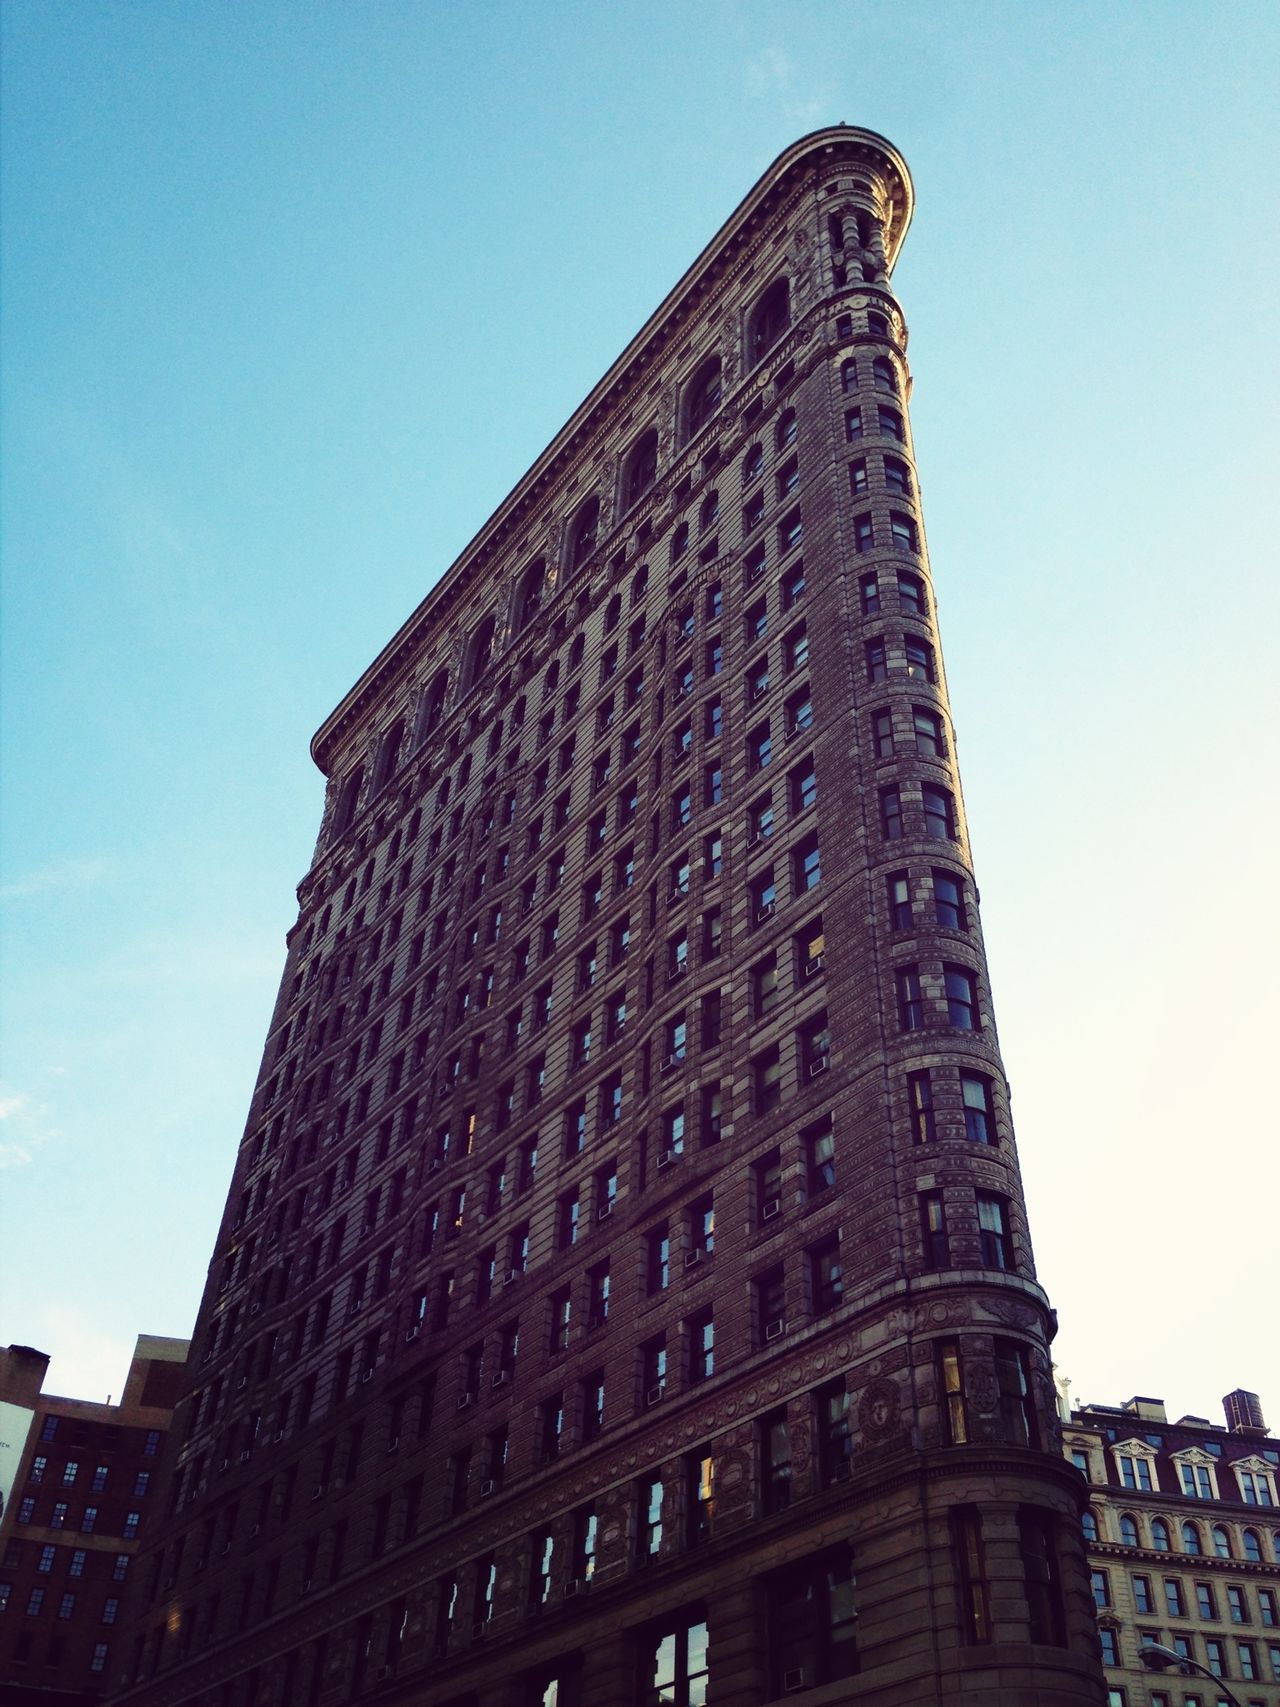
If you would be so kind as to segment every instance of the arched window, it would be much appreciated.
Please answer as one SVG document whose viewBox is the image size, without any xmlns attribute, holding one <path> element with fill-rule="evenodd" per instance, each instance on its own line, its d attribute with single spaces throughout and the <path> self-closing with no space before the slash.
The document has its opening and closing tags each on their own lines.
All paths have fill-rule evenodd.
<svg viewBox="0 0 1280 1707">
<path fill-rule="evenodd" d="M 585 653 L 585 635 L 581 632 L 574 637 L 571 644 L 568 657 L 568 668 L 571 673 L 581 667 Z"/>
<path fill-rule="evenodd" d="M 649 568 L 647 564 L 643 564 L 638 569 L 633 579 L 630 597 L 631 608 L 633 609 L 646 598 L 649 582 Z"/>
<path fill-rule="evenodd" d="M 872 366 L 874 388 L 877 392 L 896 396 L 898 392 L 897 378 L 891 361 L 885 357 L 875 357 Z"/>
<path fill-rule="evenodd" d="M 1122 1545 L 1134 1547 L 1139 1546 L 1139 1534 L 1136 1521 L 1131 1514 L 1125 1513 L 1120 1516 L 1120 1532 Z"/>
<path fill-rule="evenodd" d="M 1099 1538 L 1099 1528 L 1096 1513 L 1089 1507 L 1082 1515 L 1082 1530 L 1084 1538 L 1090 1542 L 1097 1542 Z"/>
<path fill-rule="evenodd" d="M 858 382 L 857 364 L 855 358 L 850 357 L 843 362 L 841 368 L 841 388 L 844 393 L 850 393 L 856 389 Z"/>
<path fill-rule="evenodd" d="M 614 594 L 610 599 L 607 606 L 604 621 L 604 634 L 610 634 L 617 626 L 620 620 L 622 608 L 622 602 L 620 594 Z"/>
<path fill-rule="evenodd" d="M 480 624 L 473 634 L 467 646 L 464 674 L 464 691 L 469 691 L 482 679 L 492 660 L 496 626 L 495 618 L 490 614 Z"/>
<path fill-rule="evenodd" d="M 441 669 L 424 687 L 419 696 L 415 720 L 414 737 L 415 746 L 426 740 L 442 719 L 447 698 L 449 685 L 448 671 Z"/>
<path fill-rule="evenodd" d="M 1229 1532 L 1221 1525 L 1213 1525 L 1212 1536 L 1215 1556 L 1219 1558 L 1232 1558 L 1232 1547 Z"/>
<path fill-rule="evenodd" d="M 436 805 L 437 814 L 447 806 L 452 786 L 450 777 L 446 776 L 441 782 L 437 790 Z"/>
<path fill-rule="evenodd" d="M 518 588 L 514 624 L 515 633 L 521 632 L 533 618 L 543 603 L 546 589 L 546 567 L 544 559 L 539 558 L 529 565 L 521 577 Z"/>
<path fill-rule="evenodd" d="M 1161 1519 L 1157 1518 L 1152 1520 L 1151 1530 L 1153 1548 L 1158 1551 L 1167 1552 L 1171 1550 L 1170 1535 L 1167 1523 Z"/>
<path fill-rule="evenodd" d="M 687 522 L 682 521 L 675 529 L 672 537 L 669 562 L 675 564 L 689 547 L 690 530 Z"/>
<path fill-rule="evenodd" d="M 334 816 L 334 833 L 339 834 L 347 828 L 354 815 L 364 776 L 364 766 L 358 763 L 344 780 L 339 790 Z"/>
<path fill-rule="evenodd" d="M 688 389 L 685 415 L 686 437 L 692 437 L 711 417 L 720 405 L 722 395 L 721 358 L 717 355 L 710 358 L 698 371 Z"/>
<path fill-rule="evenodd" d="M 788 409 L 780 416 L 775 431 L 775 448 L 780 451 L 794 442 L 797 434 L 797 426 L 796 415 L 794 409 Z"/>
<path fill-rule="evenodd" d="M 720 508 L 718 492 L 713 489 L 703 500 L 699 513 L 699 524 L 700 534 L 704 535 L 718 523 Z"/>
<path fill-rule="evenodd" d="M 1259 1537 L 1257 1532 L 1249 1527 L 1242 1531 L 1242 1543 L 1243 1555 L 1246 1560 L 1252 1562 L 1262 1562 L 1262 1551 Z M 1280 1535 L 1276 1535 L 1275 1540 L 1276 1557 L 1280 1560 Z"/>
<path fill-rule="evenodd" d="M 761 444 L 755 443 L 748 448 L 743 458 L 741 480 L 744 488 L 760 477 L 764 466 L 764 452 Z"/>
<path fill-rule="evenodd" d="M 378 747 L 373 778 L 372 792 L 376 793 L 384 787 L 396 769 L 404 733 L 404 718 L 397 718 L 382 737 Z"/>
<path fill-rule="evenodd" d="M 655 428 L 651 428 L 640 437 L 627 456 L 625 467 L 623 487 L 625 508 L 630 509 L 654 483 L 657 474 L 658 436 Z"/>
<path fill-rule="evenodd" d="M 577 570 L 586 563 L 595 548 L 599 522 L 599 499 L 593 495 L 583 506 L 575 519 L 570 533 L 569 556 L 570 570 Z"/>
<path fill-rule="evenodd" d="M 1182 1549 L 1185 1553 L 1193 1555 L 1201 1555 L 1202 1549 L 1200 1531 L 1196 1524 L 1188 1521 L 1182 1524 L 1180 1533 Z"/>
<path fill-rule="evenodd" d="M 789 285 L 785 276 L 773 282 L 758 301 L 752 313 L 749 324 L 748 343 L 749 357 L 752 365 L 760 361 L 788 329 L 790 322 Z"/>
<path fill-rule="evenodd" d="M 558 684 L 560 673 L 560 663 L 558 659 L 553 659 L 546 670 L 543 685 L 542 699 L 544 703 L 550 698 L 555 691 Z"/>
</svg>

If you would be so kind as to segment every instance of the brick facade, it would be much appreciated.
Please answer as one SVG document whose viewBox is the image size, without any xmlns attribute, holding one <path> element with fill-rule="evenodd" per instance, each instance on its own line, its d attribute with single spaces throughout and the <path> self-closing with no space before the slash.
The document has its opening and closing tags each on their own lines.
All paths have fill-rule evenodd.
<svg viewBox="0 0 1280 1707">
<path fill-rule="evenodd" d="M 43 1393 L 48 1356 L 24 1345 L 0 1348 L 0 1402 L 6 1456 L 12 1452 L 13 1480 L 0 1520 L 0 1703 L 14 1707 L 26 1702 L 92 1702 L 104 1696 L 112 1668 L 121 1663 L 120 1642 L 137 1578 L 136 1557 L 155 1512 L 169 1427 L 185 1364 L 187 1342 L 140 1335 L 119 1402 L 98 1403 Z"/>
</svg>

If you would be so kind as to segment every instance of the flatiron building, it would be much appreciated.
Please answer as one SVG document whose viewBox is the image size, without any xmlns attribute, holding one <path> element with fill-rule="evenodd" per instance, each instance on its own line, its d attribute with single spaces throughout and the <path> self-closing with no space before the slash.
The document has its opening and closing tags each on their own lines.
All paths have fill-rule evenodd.
<svg viewBox="0 0 1280 1707">
<path fill-rule="evenodd" d="M 906 164 L 881 136 L 842 125 L 807 136 L 777 158 L 510 494 L 323 724 L 311 749 L 327 784 L 324 812 L 197 1325 L 160 1540 L 144 1564 L 145 1602 L 118 1681 L 129 1703 L 325 1707 L 368 1699 L 433 1707 L 731 1707 L 752 1702 L 1094 1705 L 1104 1687 L 1080 1527 L 1084 1486 L 1062 1454 L 1048 1352 L 1054 1321 L 1034 1268 L 982 941 L 911 435 L 906 325 L 890 281 L 914 206 Z"/>
</svg>

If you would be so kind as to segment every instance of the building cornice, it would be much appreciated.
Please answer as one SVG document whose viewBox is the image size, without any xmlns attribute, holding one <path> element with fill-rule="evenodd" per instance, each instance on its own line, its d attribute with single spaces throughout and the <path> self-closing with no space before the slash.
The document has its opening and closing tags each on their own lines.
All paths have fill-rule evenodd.
<svg viewBox="0 0 1280 1707">
<path fill-rule="evenodd" d="M 870 130 L 841 125 L 811 132 L 779 155 L 543 452 L 320 727 L 310 744 L 314 761 L 327 774 L 334 751 L 368 703 L 394 677 L 427 628 L 445 610 L 476 571 L 492 566 L 497 551 L 506 549 L 513 534 L 529 525 L 535 505 L 543 502 L 549 487 L 607 416 L 623 405 L 639 382 L 646 380 L 671 341 L 679 336 L 704 294 L 734 266 L 766 217 L 816 163 L 867 165 L 891 184 L 884 235 L 886 268 L 891 275 L 914 209 L 914 192 L 907 164 L 887 140 Z"/>
</svg>

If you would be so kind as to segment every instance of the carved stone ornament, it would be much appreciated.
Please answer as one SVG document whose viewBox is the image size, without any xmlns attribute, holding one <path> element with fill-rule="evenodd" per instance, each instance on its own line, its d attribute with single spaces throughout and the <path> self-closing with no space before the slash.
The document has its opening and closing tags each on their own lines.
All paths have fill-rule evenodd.
<svg viewBox="0 0 1280 1707">
<path fill-rule="evenodd" d="M 971 1401 L 974 1409 L 981 1414 L 991 1414 L 996 1410 L 998 1402 L 998 1388 L 994 1372 L 989 1368 L 979 1365 L 968 1370 L 965 1385 L 967 1395 Z"/>
<path fill-rule="evenodd" d="M 879 1378 L 870 1382 L 859 1403 L 858 1414 L 862 1433 L 868 1441 L 880 1441 L 899 1430 L 900 1396 L 896 1383 L 885 1378 Z"/>
</svg>

